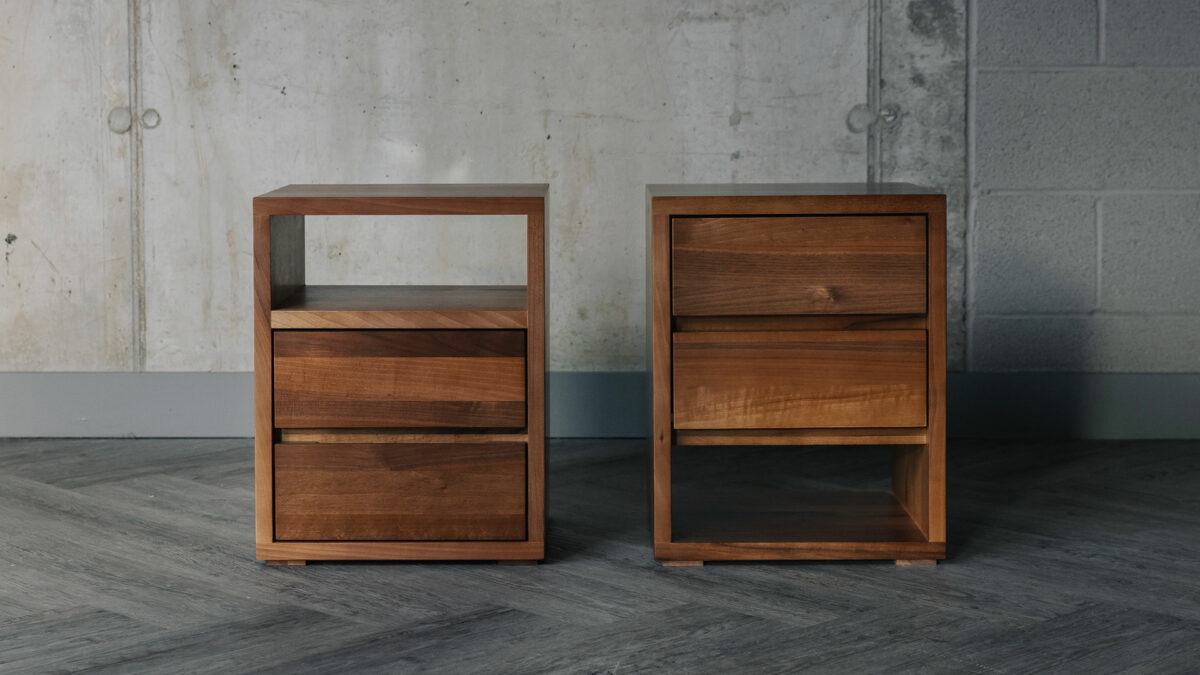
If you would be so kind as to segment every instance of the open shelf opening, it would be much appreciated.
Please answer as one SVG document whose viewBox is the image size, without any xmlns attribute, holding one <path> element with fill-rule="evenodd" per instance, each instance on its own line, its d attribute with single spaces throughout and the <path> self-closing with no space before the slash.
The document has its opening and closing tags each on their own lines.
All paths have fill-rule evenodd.
<svg viewBox="0 0 1200 675">
<path fill-rule="evenodd" d="M 527 223 L 524 215 L 352 216 L 310 216 L 305 216 L 305 278 L 308 285 L 406 285 L 501 286 L 524 285 L 527 279 Z"/>
<path fill-rule="evenodd" d="M 672 454 L 672 540 L 678 542 L 926 542 L 925 535 L 891 492 L 892 448 L 876 446 L 826 446 L 792 447 L 734 446 L 700 447 L 676 447 Z"/>
<path fill-rule="evenodd" d="M 517 329 L 528 328 L 527 257 L 528 227 L 525 215 L 351 216 L 309 216 L 304 217 L 303 285 L 279 294 L 271 311 L 271 326 L 275 329 Z"/>
</svg>

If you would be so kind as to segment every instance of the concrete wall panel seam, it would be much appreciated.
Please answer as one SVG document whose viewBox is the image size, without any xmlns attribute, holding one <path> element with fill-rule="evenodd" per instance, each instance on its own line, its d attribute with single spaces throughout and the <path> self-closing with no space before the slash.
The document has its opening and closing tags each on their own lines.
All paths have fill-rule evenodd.
<svg viewBox="0 0 1200 675">
<path fill-rule="evenodd" d="M 1104 272 L 1103 261 L 1104 242 L 1103 215 L 1103 197 L 1097 197 L 1094 203 L 1096 253 L 1095 268 L 1095 294 L 1094 305 L 1096 312 L 1102 308 L 1103 288 L 1103 276 Z"/>
<path fill-rule="evenodd" d="M 976 107 L 977 96 L 979 0 L 967 0 L 967 43 L 966 54 L 967 66 L 966 101 L 966 169 L 967 203 L 964 266 L 965 287 L 964 292 L 964 360 L 963 369 L 969 371 L 974 349 L 973 342 L 973 325 L 977 282 L 975 276 L 977 272 L 974 260 L 976 253 L 976 218 L 978 198 L 977 173 L 977 112 Z"/>
<path fill-rule="evenodd" d="M 881 90 L 883 75 L 882 65 L 883 53 L 881 0 L 868 0 L 867 47 L 868 51 L 867 72 L 867 106 L 873 115 L 878 115 L 882 105 Z M 875 182 L 879 180 L 881 166 L 882 148 L 881 130 L 878 117 L 867 127 L 867 182 Z"/>
<path fill-rule="evenodd" d="M 967 151 L 966 86 L 969 75 L 966 56 L 967 15 L 964 0 L 894 0 L 882 4 L 880 74 L 880 107 L 896 112 L 892 120 L 884 117 L 874 127 L 881 146 L 879 180 L 909 182 L 933 187 L 947 194 L 947 363 L 950 370 L 960 370 L 965 367 L 966 285 Z"/>
<path fill-rule="evenodd" d="M 138 120 L 142 111 L 141 54 L 141 33 L 142 29 L 141 0 L 127 0 L 129 27 L 129 103 L 134 119 L 130 129 L 130 238 L 131 300 L 131 358 L 130 371 L 144 371 L 146 366 L 146 303 L 145 280 L 144 163 L 143 127 Z"/>
</svg>

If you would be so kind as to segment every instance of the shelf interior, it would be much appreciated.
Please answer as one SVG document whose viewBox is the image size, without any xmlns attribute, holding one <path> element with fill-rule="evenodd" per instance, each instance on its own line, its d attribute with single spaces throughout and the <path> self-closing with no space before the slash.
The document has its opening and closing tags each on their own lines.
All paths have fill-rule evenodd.
<svg viewBox="0 0 1200 675">
<path fill-rule="evenodd" d="M 752 446 L 695 446 L 677 449 L 672 454 L 672 541 L 692 543 L 784 542 L 923 543 L 928 540 L 891 491 L 895 446 L 867 445 L 845 446 Z"/>
<path fill-rule="evenodd" d="M 276 329 L 381 329 L 528 328 L 527 287 L 518 285 L 471 285 L 449 286 L 403 285 L 312 285 L 302 287 L 271 310 L 271 326 Z"/>
<path fill-rule="evenodd" d="M 672 540 L 679 542 L 925 542 L 926 538 L 913 520 L 890 492 L 857 490 L 785 492 L 766 490 L 717 492 L 675 491 L 672 519 Z"/>
</svg>

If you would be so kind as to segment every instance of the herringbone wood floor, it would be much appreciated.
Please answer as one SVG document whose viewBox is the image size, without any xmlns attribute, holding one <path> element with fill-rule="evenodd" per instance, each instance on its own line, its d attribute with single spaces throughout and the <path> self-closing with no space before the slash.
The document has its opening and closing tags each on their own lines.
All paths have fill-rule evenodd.
<svg viewBox="0 0 1200 675">
<path fill-rule="evenodd" d="M 550 559 L 538 567 L 502 567 L 491 564 L 336 563 L 272 569 L 252 560 L 251 441 L 237 440 L 0 440 L 0 672 L 48 672 L 90 669 L 129 672 L 659 672 L 929 671 L 942 672 L 1197 672 L 1200 661 L 1200 442 L 1054 443 L 953 442 L 950 451 L 950 559 L 937 567 L 902 568 L 886 563 L 711 564 L 702 568 L 661 568 L 651 559 L 646 514 L 646 443 L 639 441 L 558 441 L 551 444 Z M 886 475 L 886 449 L 679 450 L 679 475 L 694 480 L 735 480 L 771 488 L 874 484 Z"/>
</svg>

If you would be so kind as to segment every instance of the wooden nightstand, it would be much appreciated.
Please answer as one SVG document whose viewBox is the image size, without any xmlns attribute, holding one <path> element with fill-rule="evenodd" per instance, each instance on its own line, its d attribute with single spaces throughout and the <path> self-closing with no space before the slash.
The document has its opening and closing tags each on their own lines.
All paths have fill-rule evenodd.
<svg viewBox="0 0 1200 675">
<path fill-rule="evenodd" d="M 271 564 L 303 564 L 306 560 L 364 559 L 537 561 L 545 557 L 545 209 L 547 185 L 293 185 L 254 198 L 255 486 L 257 557 Z M 304 215 L 431 215 L 521 215 L 527 218 L 527 286 L 307 286 L 304 271 Z"/>
<path fill-rule="evenodd" d="M 911 564 L 945 558 L 945 196 L 908 184 L 779 184 L 648 186 L 648 343 L 652 374 L 653 534 L 655 557 L 669 565 L 701 564 L 707 560 L 890 559 Z M 673 446 L 858 445 L 894 445 L 891 492 L 846 490 L 784 495 L 767 503 L 750 494 L 736 504 L 672 485 Z"/>
</svg>

